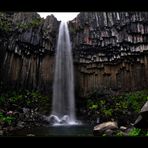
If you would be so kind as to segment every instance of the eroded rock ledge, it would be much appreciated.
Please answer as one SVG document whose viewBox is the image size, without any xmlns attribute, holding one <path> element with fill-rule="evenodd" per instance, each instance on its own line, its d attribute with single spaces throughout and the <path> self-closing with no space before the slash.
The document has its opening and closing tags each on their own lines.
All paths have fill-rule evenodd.
<svg viewBox="0 0 148 148">
<path fill-rule="evenodd" d="M 80 13 L 77 18 L 69 23 L 73 47 L 74 56 L 75 64 L 76 64 L 77 84 L 79 87 L 79 92 L 81 92 L 81 95 L 86 95 L 97 89 L 101 89 L 121 91 L 126 91 L 140 89 L 144 88 L 148 86 L 148 29 L 148 12 L 92 12 L 94 13 L 88 12 L 90 13 Z"/>
<path fill-rule="evenodd" d="M 75 68 L 75 82 L 76 90 L 80 96 L 86 96 L 93 91 L 102 89 L 116 91 L 125 91 L 141 89 L 148 87 L 148 12 L 90 12 L 88 13 L 82 12 L 73 20 L 69 22 L 69 26 L 72 43 Z M 5 13 L 0 12 L 0 19 L 0 78 L 3 83 L 10 87 L 17 88 L 38 89 L 50 93 L 52 92 L 53 75 L 54 67 L 54 55 L 56 46 L 59 24 L 60 23 L 53 15 L 49 16 L 45 19 L 43 19 L 36 13 L 11 13 L 13 12 Z"/>
<path fill-rule="evenodd" d="M 53 71 L 54 59 L 53 55 L 55 51 L 56 44 L 56 40 L 58 33 L 59 23 L 53 15 L 49 16 L 45 19 L 40 18 L 39 14 L 35 13 L 0 13 L 0 34 L 1 58 L 0 77 L 2 81 L 10 87 L 19 88 L 35 89 L 39 89 L 45 91 L 45 92 L 50 91 L 53 78 Z"/>
</svg>

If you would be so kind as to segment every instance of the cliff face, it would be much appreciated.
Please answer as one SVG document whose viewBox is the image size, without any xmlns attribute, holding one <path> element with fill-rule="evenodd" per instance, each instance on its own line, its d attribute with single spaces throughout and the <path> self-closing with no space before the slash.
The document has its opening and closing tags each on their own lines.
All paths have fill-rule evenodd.
<svg viewBox="0 0 148 148">
<path fill-rule="evenodd" d="M 76 65 L 77 88 L 82 96 L 85 96 L 95 90 L 105 90 L 126 91 L 140 89 L 148 87 L 148 22 L 148 12 L 96 12 L 98 13 L 92 12 L 94 13 L 80 13 L 78 17 L 71 21 L 69 25 L 70 29 L 73 48 L 75 65 Z"/>
<path fill-rule="evenodd" d="M 37 13 L 1 13 L 0 20 L 1 24 L 0 29 L 0 43 L 1 47 L 0 50 L 1 54 L 0 77 L 2 82 L 9 87 L 17 88 L 38 89 L 42 90 L 45 92 L 50 92 L 52 86 L 53 74 L 54 57 L 53 56 L 55 49 L 56 44 L 56 40 L 58 33 L 59 23 L 54 16 L 48 16 L 45 20 L 41 18 Z"/>
<path fill-rule="evenodd" d="M 69 27 L 71 36 L 75 69 L 75 82 L 76 90 L 80 96 L 86 96 L 94 90 L 108 90 L 125 91 L 145 88 L 148 87 L 148 17 L 148 13 L 144 12 L 90 12 L 88 13 L 80 13 L 77 18 L 69 22 Z M 54 57 L 59 27 L 59 23 L 55 17 L 52 15 L 43 20 L 37 13 L 12 13 L 0 13 L 0 81 L 10 87 L 17 88 L 38 89 L 48 93 L 52 92 L 52 88 L 54 67 Z"/>
</svg>

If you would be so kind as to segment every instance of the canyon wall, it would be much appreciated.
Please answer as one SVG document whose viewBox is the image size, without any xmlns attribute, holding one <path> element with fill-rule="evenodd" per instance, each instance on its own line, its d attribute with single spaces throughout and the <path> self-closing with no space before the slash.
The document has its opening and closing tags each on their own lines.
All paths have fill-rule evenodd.
<svg viewBox="0 0 148 148">
<path fill-rule="evenodd" d="M 139 90 L 148 87 L 148 12 L 90 12 L 88 13 L 80 13 L 74 20 L 70 22 L 69 26 L 70 26 L 71 37 L 73 45 L 74 59 L 76 67 L 76 78 L 77 76 L 76 87 L 77 85 L 81 96 L 85 96 L 95 91 L 103 90 L 110 91 L 117 91 L 119 92 L 124 91 Z"/>
<path fill-rule="evenodd" d="M 76 18 L 68 23 L 70 31 L 74 61 L 75 69 L 75 85 L 76 91 L 79 96 L 86 96 L 96 90 L 124 91 L 139 90 L 148 87 L 148 12 L 81 12 Z M 45 19 L 40 18 L 38 14 L 34 12 L 30 13 L 16 13 L 11 12 L 7 13 L 0 13 L 0 77 L 1 83 L 13 88 L 17 89 L 21 88 L 26 89 L 37 89 L 47 93 L 52 93 L 52 88 L 54 68 L 54 58 L 59 26 L 59 22 L 53 15 L 49 16 Z"/>
<path fill-rule="evenodd" d="M 54 56 L 56 45 L 56 40 L 58 33 L 59 23 L 53 15 L 49 16 L 45 19 L 40 18 L 39 14 L 35 13 L 1 13 L 0 20 L 1 24 L 0 25 L 0 46 L 1 46 L 0 50 L 1 54 L 0 77 L 2 83 L 6 86 L 10 88 L 21 89 L 19 88 L 26 89 L 38 89 L 48 93 L 52 91 L 53 72 L 54 62 Z"/>
</svg>

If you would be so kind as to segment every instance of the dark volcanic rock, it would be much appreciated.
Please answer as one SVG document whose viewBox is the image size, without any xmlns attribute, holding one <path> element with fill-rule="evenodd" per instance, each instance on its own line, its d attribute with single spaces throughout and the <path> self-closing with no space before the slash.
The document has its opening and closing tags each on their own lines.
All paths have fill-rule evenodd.
<svg viewBox="0 0 148 148">
<path fill-rule="evenodd" d="M 3 22 L 4 26 L 0 26 L 0 35 L 1 57 L 0 74 L 0 78 L 5 85 L 10 87 L 17 88 L 37 89 L 44 90 L 45 93 L 48 87 L 48 93 L 51 86 L 52 81 L 53 77 L 53 55 L 55 51 L 56 45 L 56 40 L 58 33 L 59 22 L 57 20 L 53 15 L 49 16 L 45 19 L 40 18 L 40 16 L 36 13 L 18 12 L 20 13 L 14 13 L 8 16 L 8 13 L 2 13 L 0 19 L 1 25 Z"/>
<path fill-rule="evenodd" d="M 147 129 L 148 127 L 148 120 L 144 118 L 140 115 L 139 115 L 134 124 L 134 127 L 142 129 Z"/>
<path fill-rule="evenodd" d="M 139 114 L 140 114 L 136 120 L 134 124 L 135 127 L 138 128 L 144 129 L 148 129 L 148 101 L 147 101 L 142 108 Z"/>
<path fill-rule="evenodd" d="M 148 12 L 82 12 L 73 20 L 68 23 L 69 27 L 72 44 L 75 69 L 75 82 L 76 90 L 80 96 L 86 96 L 94 90 L 106 90 L 119 91 L 127 91 L 141 89 L 148 87 L 148 26 L 147 22 L 148 20 Z M 52 89 L 54 66 L 54 57 L 59 27 L 59 22 L 53 15 L 49 16 L 45 19 L 40 18 L 38 14 L 34 12 L 29 13 L 25 12 L 19 12 L 15 13 L 0 13 L 0 79 L 7 87 L 31 89 L 37 89 L 51 94 Z"/>
<path fill-rule="evenodd" d="M 74 55 L 74 59 L 76 67 L 76 82 L 77 90 L 82 96 L 86 96 L 94 90 L 98 89 L 118 91 L 127 91 L 140 89 L 148 87 L 148 46 L 147 42 L 148 34 L 148 27 L 147 23 L 148 17 L 148 12 L 86 12 L 82 12 L 73 21 L 69 22 L 69 26 L 71 34 L 72 43 Z"/>
<path fill-rule="evenodd" d="M 140 113 L 143 117 L 148 118 L 148 100 L 141 109 Z"/>
</svg>

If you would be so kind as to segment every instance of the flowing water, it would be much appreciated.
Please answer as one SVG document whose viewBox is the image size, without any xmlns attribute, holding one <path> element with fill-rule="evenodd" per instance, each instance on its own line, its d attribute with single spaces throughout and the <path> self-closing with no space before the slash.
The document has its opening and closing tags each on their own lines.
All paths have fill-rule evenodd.
<svg viewBox="0 0 148 148">
<path fill-rule="evenodd" d="M 67 22 L 61 22 L 59 29 L 59 33 L 58 38 L 56 53 L 55 67 L 54 80 L 53 89 L 53 93 L 52 110 L 51 115 L 48 119 L 48 120 L 57 124 L 62 124 L 60 123 L 69 124 L 76 124 L 75 110 L 75 106 L 74 87 L 74 81 L 73 62 L 71 47 L 70 38 Z"/>
</svg>

